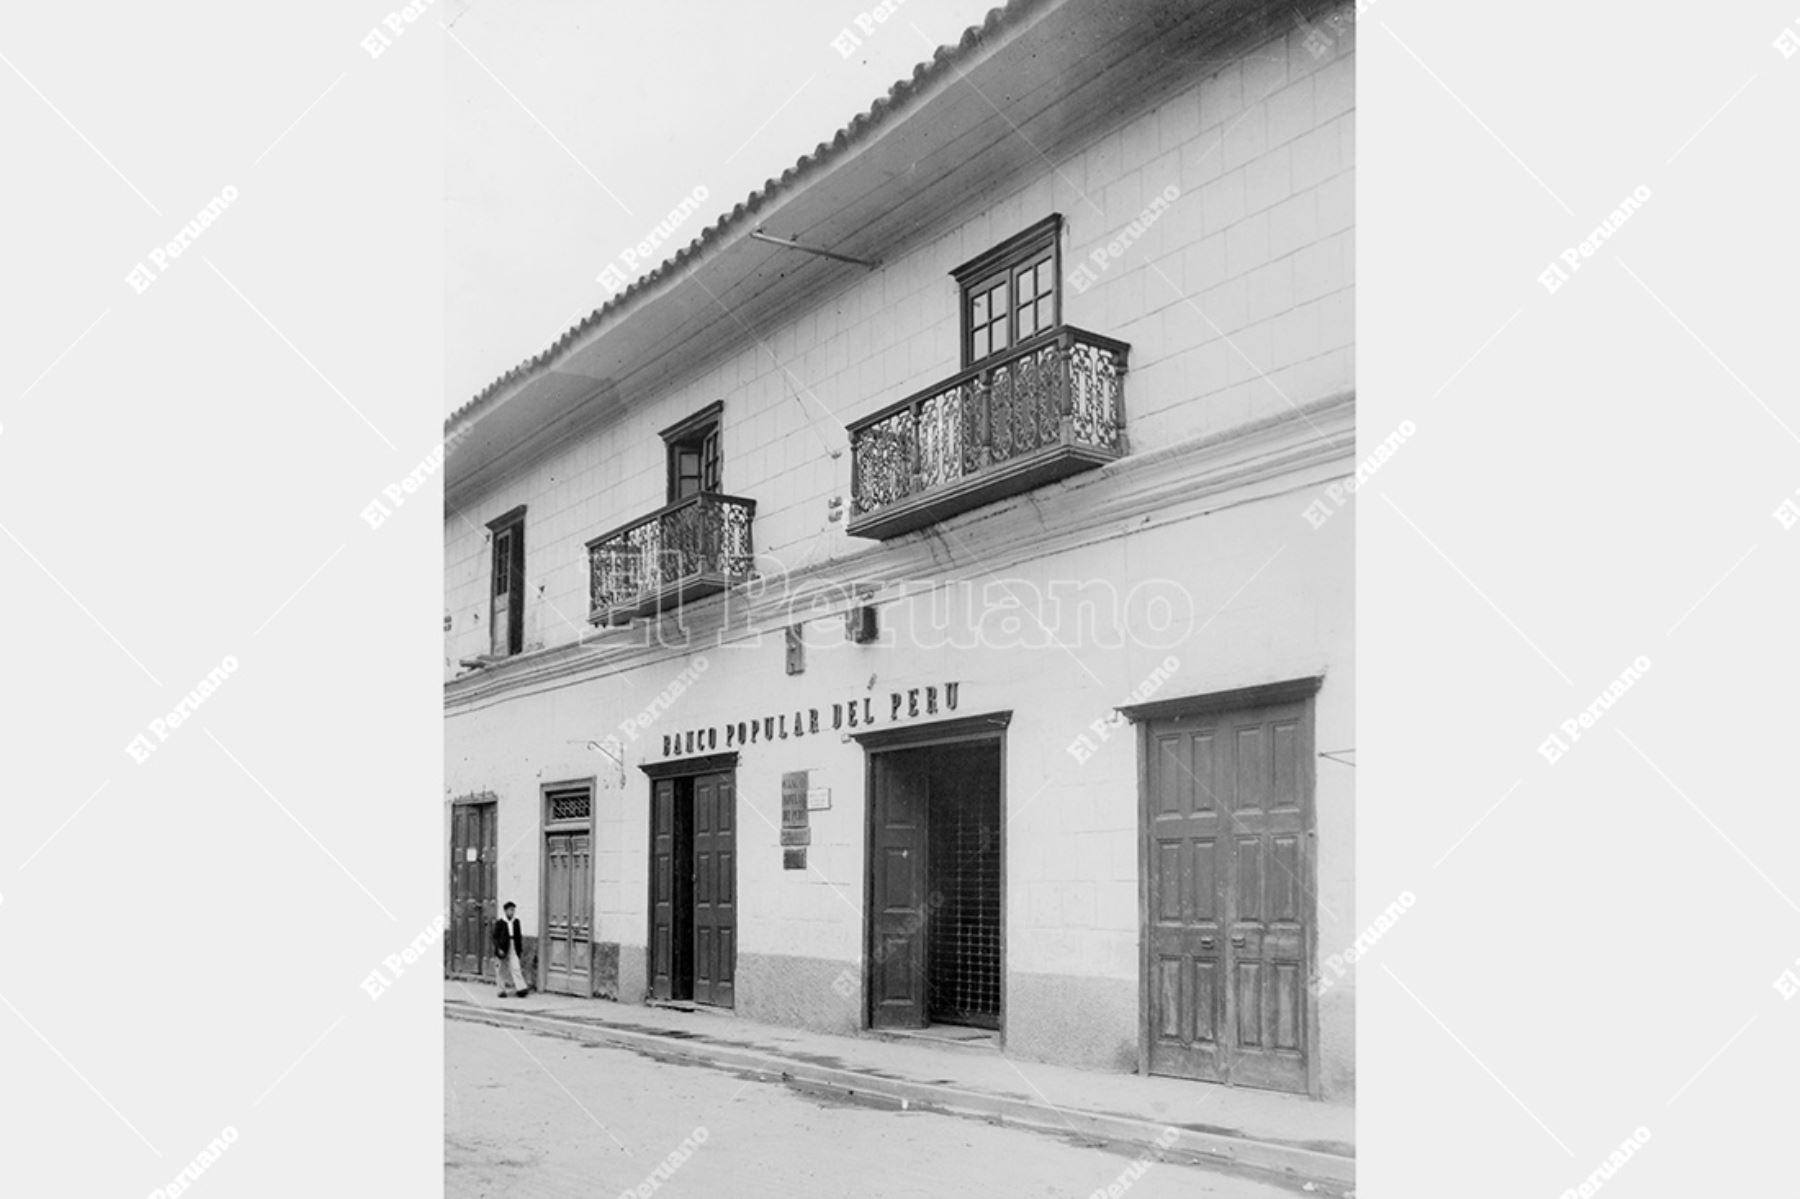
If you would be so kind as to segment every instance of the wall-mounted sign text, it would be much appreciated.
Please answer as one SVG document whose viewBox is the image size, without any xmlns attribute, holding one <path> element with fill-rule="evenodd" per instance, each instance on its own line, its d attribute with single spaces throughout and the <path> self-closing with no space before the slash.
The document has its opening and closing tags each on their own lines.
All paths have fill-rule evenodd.
<svg viewBox="0 0 1800 1199">
<path fill-rule="evenodd" d="M 832 731 L 867 728 L 882 723 L 895 723 L 957 711 L 960 683 L 952 682 L 892 691 L 884 697 L 864 696 L 830 704 L 829 708 L 811 707 L 748 720 L 663 734 L 661 755 L 666 758 L 719 752 L 767 742 L 814 735 Z"/>
</svg>

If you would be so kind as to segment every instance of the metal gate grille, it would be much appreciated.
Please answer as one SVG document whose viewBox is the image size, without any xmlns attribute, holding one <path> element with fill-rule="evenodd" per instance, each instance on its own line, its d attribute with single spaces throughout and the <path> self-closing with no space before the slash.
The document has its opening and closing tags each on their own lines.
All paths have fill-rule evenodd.
<svg viewBox="0 0 1800 1199">
<path fill-rule="evenodd" d="M 929 1020 L 997 1028 L 1000 1008 L 1001 861 L 997 795 L 966 796 L 964 803 L 936 802 L 941 791 L 936 787 L 930 816 L 931 908 L 928 943 Z"/>
</svg>

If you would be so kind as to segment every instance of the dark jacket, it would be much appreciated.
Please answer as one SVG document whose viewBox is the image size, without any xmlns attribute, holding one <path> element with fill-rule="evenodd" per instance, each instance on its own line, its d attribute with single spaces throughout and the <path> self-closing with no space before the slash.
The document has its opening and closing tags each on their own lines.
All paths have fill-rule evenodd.
<svg viewBox="0 0 1800 1199">
<path fill-rule="evenodd" d="M 494 954 L 501 959 L 505 958 L 510 950 L 516 950 L 523 961 L 524 953 L 520 921 L 516 917 L 509 921 L 503 918 L 496 920 L 493 928 L 492 939 Z"/>
</svg>

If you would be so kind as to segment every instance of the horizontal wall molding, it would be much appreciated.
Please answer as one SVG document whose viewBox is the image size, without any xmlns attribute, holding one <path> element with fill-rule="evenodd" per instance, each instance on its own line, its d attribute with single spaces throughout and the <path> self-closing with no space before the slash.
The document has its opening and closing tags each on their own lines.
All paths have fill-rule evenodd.
<svg viewBox="0 0 1800 1199">
<path fill-rule="evenodd" d="M 638 627 L 596 630 L 581 639 L 523 654 L 445 683 L 445 715 L 474 711 L 503 700 L 686 658 L 718 642 L 727 612 L 736 616 L 727 639 L 776 635 L 800 612 L 810 619 L 826 619 L 844 608 L 906 600 L 910 595 L 881 596 L 883 586 L 923 579 L 942 584 L 991 578 L 1022 565 L 1244 505 L 1323 485 L 1354 471 L 1355 392 L 1345 391 L 1245 425 L 1139 454 L 864 551 L 814 564 L 786 576 L 786 585 L 759 596 L 744 587 L 682 607 L 676 614 L 687 631 L 687 644 L 665 642 Z"/>
</svg>

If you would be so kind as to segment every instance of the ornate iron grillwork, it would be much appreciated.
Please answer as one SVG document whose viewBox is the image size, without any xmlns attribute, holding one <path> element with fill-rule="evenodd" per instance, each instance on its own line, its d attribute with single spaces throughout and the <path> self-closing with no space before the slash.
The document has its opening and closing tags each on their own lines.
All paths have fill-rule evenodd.
<svg viewBox="0 0 1800 1199">
<path fill-rule="evenodd" d="M 673 503 L 644 518 L 587 543 L 590 563 L 590 620 L 607 621 L 661 609 L 710 592 L 749 576 L 753 568 L 751 533 L 755 501 L 704 492 Z"/>
<path fill-rule="evenodd" d="M 1065 325 L 1023 343 L 1010 353 L 988 360 L 851 426 L 853 469 L 851 518 L 868 516 L 905 501 L 952 487 L 1058 446 L 1085 449 L 1103 459 L 1123 453 L 1122 383 L 1129 350 L 1127 344 Z"/>
<path fill-rule="evenodd" d="M 584 820 L 590 818 L 592 807 L 592 797 L 590 792 L 585 789 L 574 791 L 551 792 L 548 797 L 549 809 L 548 817 L 549 821 Z"/>
</svg>

